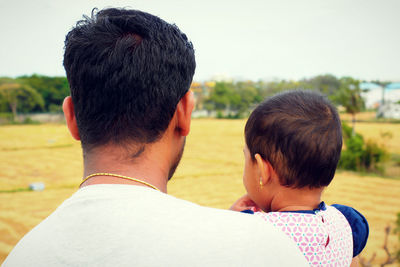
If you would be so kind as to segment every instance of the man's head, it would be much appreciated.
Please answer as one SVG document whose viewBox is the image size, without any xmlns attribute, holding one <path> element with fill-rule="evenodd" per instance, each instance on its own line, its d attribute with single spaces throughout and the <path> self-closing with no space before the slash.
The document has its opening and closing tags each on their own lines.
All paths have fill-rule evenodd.
<svg viewBox="0 0 400 267">
<path fill-rule="evenodd" d="M 320 94 L 309 91 L 288 91 L 274 96 L 264 101 L 253 111 L 246 124 L 245 131 L 245 140 L 252 159 L 255 162 L 255 155 L 259 154 L 261 158 L 269 163 L 277 174 L 281 185 L 297 188 L 307 187 L 312 188 L 318 188 L 329 185 L 334 175 L 341 152 L 342 143 L 341 122 L 335 107 Z"/>
<path fill-rule="evenodd" d="M 147 144 L 157 141 L 167 129 L 179 102 L 189 89 L 195 69 L 194 48 L 185 35 L 174 25 L 169 24 L 156 16 L 136 10 L 116 9 L 112 8 L 99 11 L 79 22 L 66 36 L 65 44 L 64 65 L 70 86 L 74 112 L 83 149 L 87 151 L 98 146 L 110 144 L 124 145 L 128 143 Z"/>
</svg>

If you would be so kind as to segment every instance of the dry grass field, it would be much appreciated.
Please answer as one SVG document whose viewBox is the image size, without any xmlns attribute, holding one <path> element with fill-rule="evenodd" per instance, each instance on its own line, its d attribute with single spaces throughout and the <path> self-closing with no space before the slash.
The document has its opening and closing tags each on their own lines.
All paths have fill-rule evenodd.
<svg viewBox="0 0 400 267">
<path fill-rule="evenodd" d="M 82 169 L 80 145 L 70 137 L 64 125 L 0 126 L 0 192 L 0 253 L 0 264 L 22 236 L 47 216 L 64 200 L 76 191 L 82 176 Z M 222 120 L 198 119 L 193 121 L 182 162 L 169 186 L 169 193 L 177 197 L 189 200 L 202 205 L 226 209 L 245 191 L 242 185 L 243 149 L 243 134 L 244 120 Z M 385 256 L 382 246 L 384 226 L 394 223 L 396 214 L 400 209 L 400 177 L 391 179 L 345 172 L 338 172 L 333 182 L 324 194 L 324 199 L 328 204 L 337 203 L 353 206 L 364 214 L 370 223 L 370 238 L 362 256 L 369 258 L 375 251 L 377 255 L 375 263 L 383 260 Z M 378 123 L 357 123 L 357 130 L 368 138 L 380 140 L 382 131 L 390 131 L 393 137 L 385 141 L 388 148 L 392 153 L 400 154 L 400 124 Z M 24 191 L 20 192 L 11 192 L 28 186 L 29 182 L 40 181 L 46 183 L 46 189 L 41 192 Z M 393 234 L 389 241 L 393 250 L 397 240 Z"/>
</svg>

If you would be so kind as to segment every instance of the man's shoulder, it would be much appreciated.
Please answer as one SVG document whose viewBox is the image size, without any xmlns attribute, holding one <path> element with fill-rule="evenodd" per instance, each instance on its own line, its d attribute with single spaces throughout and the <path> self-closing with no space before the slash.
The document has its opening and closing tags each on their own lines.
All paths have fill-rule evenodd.
<svg viewBox="0 0 400 267">
<path fill-rule="evenodd" d="M 129 229 L 134 232 L 142 227 L 146 228 L 157 227 L 161 220 L 164 227 L 169 228 L 169 232 L 176 230 L 175 237 L 180 234 L 184 237 L 188 235 L 196 235 L 191 231 L 194 229 L 203 236 L 209 235 L 211 239 L 217 236 L 225 236 L 225 239 L 229 239 L 252 240 L 265 238 L 268 239 L 275 238 L 281 240 L 282 233 L 276 230 L 273 225 L 266 222 L 255 216 L 238 212 L 201 206 L 191 202 L 181 199 L 143 187 L 135 186 L 99 186 L 85 189 L 78 193 L 72 198 L 64 203 L 63 219 L 69 216 L 65 214 L 75 214 L 78 209 L 89 218 L 97 218 L 97 221 L 108 221 L 109 226 L 120 227 L 121 231 L 127 231 Z"/>
<path fill-rule="evenodd" d="M 205 207 L 145 188 L 121 186 L 99 186 L 80 190 L 67 200 L 49 217 L 24 238 L 11 255 L 9 262 L 20 262 L 22 256 L 35 254 L 29 257 L 30 264 L 33 260 L 38 263 L 60 261 L 64 262 L 68 265 L 103 266 L 129 266 L 133 264 L 140 266 L 156 266 L 162 263 L 168 266 L 229 266 L 259 266 L 267 264 L 271 266 L 303 266 L 304 259 L 294 243 L 281 232 L 255 216 L 236 212 Z"/>
</svg>

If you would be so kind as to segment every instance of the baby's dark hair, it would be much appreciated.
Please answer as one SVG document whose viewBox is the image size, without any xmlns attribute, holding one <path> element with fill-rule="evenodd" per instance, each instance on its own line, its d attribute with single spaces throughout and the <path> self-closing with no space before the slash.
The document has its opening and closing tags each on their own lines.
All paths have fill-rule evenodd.
<svg viewBox="0 0 400 267">
<path fill-rule="evenodd" d="M 296 90 L 278 94 L 265 100 L 252 112 L 245 126 L 245 139 L 253 161 L 257 152 L 265 160 L 270 163 L 279 177 L 281 185 L 294 188 L 317 188 L 329 185 L 334 176 L 340 156 L 342 145 L 342 132 L 340 119 L 335 107 L 321 94 L 311 91 L 304 91 Z"/>
</svg>

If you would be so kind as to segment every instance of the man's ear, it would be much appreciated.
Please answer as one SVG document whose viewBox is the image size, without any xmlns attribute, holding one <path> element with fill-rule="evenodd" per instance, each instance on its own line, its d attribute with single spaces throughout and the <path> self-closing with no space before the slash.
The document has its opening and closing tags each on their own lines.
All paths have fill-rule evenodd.
<svg viewBox="0 0 400 267">
<path fill-rule="evenodd" d="M 63 105 L 63 110 L 67 125 L 70 132 L 73 138 L 77 140 L 80 140 L 80 137 L 77 125 L 74 109 L 74 107 L 71 96 L 67 96 L 64 100 Z"/>
<path fill-rule="evenodd" d="M 259 176 L 260 182 L 259 180 L 260 185 L 264 185 L 268 183 L 272 177 L 272 166 L 260 156 L 261 155 L 257 153 L 255 156 L 256 161 L 259 174 Z"/>
<path fill-rule="evenodd" d="M 179 133 L 183 136 L 187 136 L 188 135 L 190 130 L 191 116 L 194 106 L 195 102 L 193 94 L 194 93 L 190 90 L 182 97 L 177 106 L 177 110 L 176 110 L 178 122 L 177 123 L 177 128 L 179 129 Z"/>
</svg>

